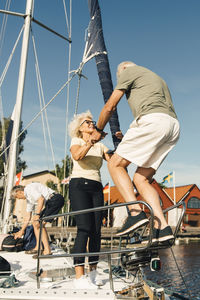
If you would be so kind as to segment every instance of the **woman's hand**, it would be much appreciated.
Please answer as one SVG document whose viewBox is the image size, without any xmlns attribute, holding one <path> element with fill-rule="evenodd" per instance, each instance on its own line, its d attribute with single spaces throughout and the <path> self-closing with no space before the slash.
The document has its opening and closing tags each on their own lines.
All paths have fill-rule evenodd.
<svg viewBox="0 0 200 300">
<path fill-rule="evenodd" d="M 92 135 L 90 135 L 86 143 L 88 145 L 93 146 L 96 142 L 92 137 Z"/>
<path fill-rule="evenodd" d="M 100 132 L 96 130 L 95 129 L 91 136 L 92 139 L 95 143 L 103 139 L 104 139 L 107 134 L 107 133 L 103 131 L 101 132 Z"/>
</svg>

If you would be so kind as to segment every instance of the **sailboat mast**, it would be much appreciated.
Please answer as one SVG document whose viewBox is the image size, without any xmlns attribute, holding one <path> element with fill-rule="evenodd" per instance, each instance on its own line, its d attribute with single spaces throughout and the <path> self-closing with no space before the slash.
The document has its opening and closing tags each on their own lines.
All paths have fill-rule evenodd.
<svg viewBox="0 0 200 300">
<path fill-rule="evenodd" d="M 9 153 L 9 159 L 7 185 L 5 203 L 3 219 L 3 225 L 4 227 L 3 230 L 5 234 L 7 231 L 7 223 L 9 218 L 11 205 L 10 200 L 10 193 L 13 186 L 16 173 L 16 166 L 18 147 L 18 141 L 17 137 L 19 133 L 21 122 L 21 116 L 23 99 L 26 70 L 28 51 L 31 22 L 33 6 L 33 0 L 27 0 L 26 5 L 26 12 L 24 24 L 24 31 L 22 44 L 21 57 L 19 71 L 18 83 L 16 99 L 15 110 L 14 122 L 12 136 L 11 141 L 11 145 Z"/>
</svg>

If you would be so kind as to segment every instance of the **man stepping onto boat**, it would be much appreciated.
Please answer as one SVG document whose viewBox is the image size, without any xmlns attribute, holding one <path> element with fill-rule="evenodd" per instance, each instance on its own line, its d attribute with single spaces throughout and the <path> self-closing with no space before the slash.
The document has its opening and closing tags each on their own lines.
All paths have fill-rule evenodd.
<svg viewBox="0 0 200 300">
<path fill-rule="evenodd" d="M 21 230 L 15 233 L 15 238 L 19 238 L 23 236 L 26 228 L 31 220 L 34 228 L 34 232 L 36 237 L 36 244 L 35 248 L 26 252 L 26 254 L 36 254 L 32 257 L 37 259 L 37 255 L 39 244 L 39 231 L 40 227 L 39 222 L 39 218 L 43 216 L 57 215 L 64 204 L 64 200 L 63 196 L 51 189 L 44 185 L 40 183 L 35 182 L 27 185 L 26 187 L 19 185 L 12 188 L 11 196 L 15 199 L 17 198 L 26 200 L 26 207 L 27 213 L 22 226 Z M 42 255 L 50 255 L 51 251 L 49 243 L 48 236 L 45 226 L 47 221 L 52 223 L 53 219 L 50 219 L 43 222 L 42 237 L 43 250 Z"/>
<path fill-rule="evenodd" d="M 118 84 L 101 111 L 97 125 L 96 130 L 93 134 L 93 138 L 97 141 L 101 139 L 101 133 L 124 94 L 126 94 L 127 100 L 135 119 L 131 124 L 108 164 L 109 171 L 116 186 L 126 202 L 136 201 L 133 185 L 126 169 L 133 162 L 137 167 L 133 178 L 133 182 L 143 199 L 152 207 L 155 218 L 155 228 L 153 234 L 153 242 L 170 240 L 174 238 L 171 228 L 167 223 L 165 219 L 160 205 L 160 201 L 158 193 L 149 182 L 167 155 L 175 145 L 179 138 L 179 125 L 170 94 L 167 85 L 163 79 L 153 72 L 132 62 L 123 62 L 118 66 L 117 75 Z M 126 234 L 148 223 L 148 219 L 145 213 L 141 209 L 140 204 L 129 205 L 130 215 L 122 227 L 117 234 L 119 236 Z"/>
</svg>

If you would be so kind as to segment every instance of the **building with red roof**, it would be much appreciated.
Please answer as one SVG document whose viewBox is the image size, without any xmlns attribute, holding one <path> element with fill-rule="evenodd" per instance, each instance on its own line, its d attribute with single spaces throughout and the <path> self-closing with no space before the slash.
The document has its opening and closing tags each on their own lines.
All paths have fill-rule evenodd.
<svg viewBox="0 0 200 300">
<path fill-rule="evenodd" d="M 163 187 L 154 179 L 151 184 L 154 186 L 159 195 L 162 208 L 164 210 L 169 207 L 174 205 L 174 203 L 178 203 L 183 200 L 186 205 L 186 211 L 184 216 L 183 225 L 186 226 L 200 227 L 200 190 L 196 184 L 192 184 L 183 186 L 176 186 L 174 190 L 173 186 L 169 188 Z M 119 191 L 117 190 L 116 186 L 111 186 L 109 192 L 104 193 L 104 199 L 105 203 L 111 203 L 109 204 L 119 203 L 123 203 L 125 202 Z M 143 200 L 141 196 L 137 194 L 137 200 Z M 144 207 L 145 213 L 146 211 L 148 215 L 148 208 Z M 168 221 L 168 212 L 166 215 Z"/>
</svg>

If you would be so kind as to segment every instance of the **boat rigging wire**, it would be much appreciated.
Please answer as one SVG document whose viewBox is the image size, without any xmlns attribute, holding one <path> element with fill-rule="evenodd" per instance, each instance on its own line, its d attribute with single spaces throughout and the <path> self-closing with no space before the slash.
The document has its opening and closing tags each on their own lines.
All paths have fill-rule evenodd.
<svg viewBox="0 0 200 300">
<path fill-rule="evenodd" d="M 35 40 L 33 35 L 33 31 L 31 30 L 32 39 L 34 52 L 36 63 L 35 65 L 37 82 L 38 86 L 38 91 L 40 103 L 40 108 L 41 110 L 43 106 L 45 106 L 44 92 L 43 89 L 41 78 L 39 66 L 37 53 L 36 49 Z M 55 174 L 57 178 L 57 174 L 58 175 L 56 170 L 55 155 L 53 148 L 52 140 L 50 131 L 48 119 L 47 114 L 47 110 L 44 111 L 44 112 L 46 123 L 47 131 L 49 139 L 50 149 L 51 151 L 54 168 Z M 42 121 L 44 138 L 45 146 L 47 157 L 47 165 L 49 166 L 48 160 L 47 141 L 46 136 L 46 132 L 45 128 L 43 112 L 41 115 Z M 49 168 L 48 166 L 48 170 Z"/>
<path fill-rule="evenodd" d="M 49 171 L 49 160 L 47 148 L 47 144 L 46 131 L 45 129 L 44 116 L 42 112 L 41 117 L 41 118 L 43 130 L 44 141 L 45 147 L 46 156 L 47 168 Z M 41 90 L 42 88 L 40 84 L 40 78 L 39 80 L 40 75 L 39 72 L 41 72 L 37 69 L 39 68 L 37 64 L 35 64 L 36 74 L 37 83 L 38 89 L 38 93 L 40 105 L 40 109 L 42 109 L 43 105 L 42 107 L 42 98 L 41 100 L 42 94 L 41 96 L 42 92 Z"/>
<path fill-rule="evenodd" d="M 64 156 L 64 170 L 63 179 L 66 178 L 66 170 L 67 158 L 68 138 L 68 132 L 69 112 L 69 108 L 70 88 L 70 84 L 68 84 L 67 87 L 67 94 L 66 105 L 66 109 L 65 116 L 66 114 L 65 127 L 65 133 Z M 72 31 L 72 1 L 70 0 L 69 5 L 69 19 L 68 17 L 66 7 L 65 0 L 63 0 L 64 11 L 65 13 L 65 17 L 67 28 L 69 38 L 71 39 Z M 72 43 L 69 43 L 68 56 L 68 73 L 67 71 L 68 76 L 68 80 L 70 79 L 71 59 L 71 57 Z M 62 190 L 63 198 L 65 194 L 65 185 L 63 185 Z M 68 194 L 67 197 L 67 207 L 69 211 L 69 203 Z M 69 217 L 67 217 L 67 226 L 69 222 Z M 70 169 L 69 172 L 71 171 Z"/>
<path fill-rule="evenodd" d="M 64 8 L 65 17 L 67 28 L 68 33 L 70 41 L 71 39 L 71 23 L 72 25 L 71 18 L 72 20 L 71 15 L 71 9 L 72 7 L 71 0 L 70 1 L 70 18 L 68 19 L 67 11 L 66 7 L 65 0 L 63 0 L 63 4 Z"/>
<path fill-rule="evenodd" d="M 86 79 L 88 78 L 82 74 L 82 70 L 85 64 L 90 60 L 96 56 L 100 54 L 106 54 L 106 52 L 104 52 L 96 51 L 92 53 L 91 50 L 93 46 L 93 44 L 88 47 L 88 37 L 87 37 L 84 50 L 83 57 L 78 69 L 70 71 L 71 53 L 71 47 L 69 53 L 68 72 L 68 76 L 70 75 L 69 74 L 73 73 L 78 75 L 78 84 L 76 98 L 74 115 L 76 115 L 78 111 L 79 97 L 80 93 L 80 89 L 81 77 L 83 77 Z M 66 156 L 67 150 L 68 142 L 68 136 L 67 132 L 69 119 L 68 120 L 69 96 L 69 86 L 68 84 L 67 97 L 66 116 L 66 127 L 65 146 L 64 166 L 64 179 L 66 176 L 66 162 L 67 154 Z M 72 170 L 71 162 L 70 160 L 69 167 L 69 176 L 71 173 L 71 168 Z M 69 211 L 70 206 L 70 202 L 71 201 L 67 200 L 67 204 L 68 210 Z M 71 20 L 71 10 L 72 6 L 71 5 L 71 0 L 70 3 L 70 22 Z M 64 193 L 65 187 L 63 184 L 63 195 L 64 197 Z M 69 222 L 69 216 L 67 216 L 67 225 Z M 71 25 L 70 28 L 69 36 L 71 36 Z M 97 37 L 96 35 L 95 39 L 96 41 Z M 69 44 L 70 48 L 71 44 Z"/>
<path fill-rule="evenodd" d="M 24 29 L 24 25 L 23 25 L 18 36 L 13 48 L 7 62 L 5 67 L 0 78 L 0 88 L 2 85 L 6 75 L 11 62 L 15 51 L 21 36 Z"/>
<path fill-rule="evenodd" d="M 175 262 L 177 268 L 181 278 L 184 284 L 187 291 L 189 297 L 192 299 L 192 295 L 191 294 L 184 278 L 177 262 L 176 258 L 174 254 L 174 252 L 172 248 L 172 246 L 170 249 Z"/>
<path fill-rule="evenodd" d="M 2 147 L 5 142 L 5 128 L 4 123 L 3 106 L 2 100 L 1 87 L 2 85 L 6 76 L 8 70 L 13 57 L 15 51 L 21 36 L 24 28 L 24 25 L 23 25 L 19 34 L 12 50 L 5 67 L 0 78 L 0 93 L 1 111 L 2 129 Z M 5 156 L 5 160 L 7 161 L 7 153 Z M 1 53 L 1 49 L 0 51 Z"/>
<path fill-rule="evenodd" d="M 6 135 L 5 132 L 5 124 L 4 120 L 3 107 L 2 99 L 1 88 L 0 89 L 0 114 L 1 116 L 0 115 L 1 122 L 0 120 L 1 124 L 2 136 L 1 146 L 0 144 L 0 149 L 3 149 L 4 144 Z M 7 157 L 6 160 L 7 162 Z"/>
<path fill-rule="evenodd" d="M 71 3 L 70 6 L 70 21 L 68 21 L 68 19 L 66 9 L 65 1 L 63 0 L 64 9 L 65 13 L 65 16 L 67 27 L 69 34 L 69 39 L 60 34 L 33 18 L 31 20 L 49 31 L 50 31 L 63 39 L 67 40 L 69 42 L 70 52 L 69 50 L 70 56 L 69 61 L 71 61 Z M 8 61 L 2 75 L 0 79 L 0 87 L 2 84 L 4 79 L 11 61 L 15 50 L 22 33 L 24 28 L 24 24 L 23 26 L 16 42 Z M 46 121 L 47 123 L 47 129 L 49 133 L 49 137 L 51 149 L 52 154 L 55 173 L 57 173 L 55 165 L 55 156 L 53 151 L 52 144 L 48 123 L 48 121 Z M 9 11 L 0 11 L 1 12 L 5 13 L 4 16 L 6 16 L 6 20 L 8 14 L 18 16 L 24 17 L 27 15 L 23 14 L 14 13 Z M 37 75 L 37 80 L 39 80 L 41 82 L 41 77 Z M 39 70 L 37 66 L 36 73 L 36 75 Z M 42 88 L 41 84 L 39 84 L 37 85 L 41 87 L 40 89 L 42 89 Z M 21 135 L 24 131 L 20 133 L 17 138 Z M 69 75 L 68 77 L 68 81 L 70 81 Z M 43 109 L 41 112 L 41 116 L 43 113 Z M 33 123 L 31 122 L 27 128 Z M 69 68 L 68 73 L 70 69 L 70 65 L 69 63 Z M 34 46 L 34 42 L 33 40 L 33 44 Z M 36 62 L 37 62 L 37 58 L 36 58 Z M 0 156 L 3 154 L 2 152 Z M 35 53 L 35 58 L 36 56 L 36 54 Z M 70 4 L 71 2 L 71 0 L 70 0 Z M 8 9 L 7 6 L 6 9 Z M 7 150 L 9 149 L 8 147 Z"/>
<path fill-rule="evenodd" d="M 70 78 L 70 79 L 66 81 L 56 93 L 48 102 L 34 117 L 27 125 L 17 136 L 10 145 L 5 148 L 3 152 L 1 152 L 0 157 L 7 151 L 14 142 L 16 142 L 17 139 L 30 127 L 41 114 L 48 106 L 51 102 L 55 100 L 55 99 L 61 92 L 66 86 L 77 74 L 77 72 L 75 72 Z"/>
</svg>

